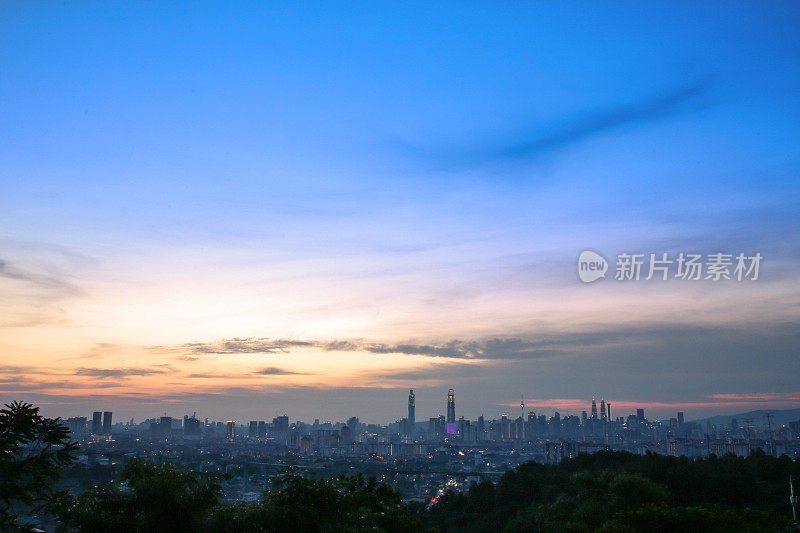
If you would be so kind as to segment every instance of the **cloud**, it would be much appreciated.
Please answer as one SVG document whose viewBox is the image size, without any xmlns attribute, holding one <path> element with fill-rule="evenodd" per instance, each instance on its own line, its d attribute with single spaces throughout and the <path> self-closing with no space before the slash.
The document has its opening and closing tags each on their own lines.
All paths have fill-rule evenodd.
<svg viewBox="0 0 800 533">
<path fill-rule="evenodd" d="M 309 373 L 292 371 L 276 367 L 267 367 L 250 373 L 236 374 L 210 372 L 190 373 L 187 377 L 191 379 L 253 379 L 260 375 L 274 376 L 285 375 L 307 375 Z"/>
<path fill-rule="evenodd" d="M 5 365 L 0 365 L 0 374 L 21 374 L 31 372 L 43 373 L 39 368 L 31 366 Z"/>
<path fill-rule="evenodd" d="M 185 343 L 174 347 L 158 346 L 152 349 L 161 352 L 184 351 L 193 355 L 174 356 L 175 359 L 186 361 L 196 360 L 198 355 L 253 354 L 287 354 L 294 347 L 310 348 L 327 351 L 362 352 L 374 354 L 397 354 L 449 358 L 477 359 L 490 358 L 509 359 L 546 357 L 557 354 L 557 350 L 550 349 L 548 341 L 531 341 L 515 338 L 496 338 L 479 341 L 448 340 L 436 343 L 393 343 L 375 342 L 362 339 L 316 340 L 275 339 L 261 338 L 237 338 L 222 341 Z"/>
<path fill-rule="evenodd" d="M 57 277 L 39 274 L 11 267 L 6 260 L 0 258 L 0 277 L 13 280 L 26 282 L 34 285 L 40 288 L 56 292 L 63 296 L 78 296 L 84 294 L 83 290 L 75 285 Z"/>
<path fill-rule="evenodd" d="M 708 397 L 717 400 L 740 401 L 747 401 L 751 402 L 756 401 L 770 402 L 775 401 L 800 401 L 800 392 L 792 392 L 770 393 L 757 392 L 755 393 L 725 393 L 713 394 Z"/>
<path fill-rule="evenodd" d="M 598 350 L 619 353 L 638 353 L 644 350 L 666 350 L 679 346 L 692 351 L 720 349 L 746 345 L 752 349 L 760 341 L 764 347 L 783 350 L 800 340 L 800 325 L 793 321 L 783 323 L 763 324 L 663 324 L 647 322 L 612 325 L 589 325 L 580 330 L 549 331 L 541 333 L 523 332 L 511 337 L 493 336 L 475 340 L 446 339 L 436 342 L 387 342 L 358 338 L 325 340 L 245 338 L 206 343 L 202 342 L 185 343 L 174 347 L 162 346 L 157 349 L 169 352 L 189 348 L 198 354 L 217 355 L 247 353 L 282 354 L 289 353 L 294 346 L 330 352 L 360 352 L 377 355 L 393 354 L 468 361 L 524 361 L 591 353 Z M 174 356 L 174 359 L 192 361 L 198 359 L 196 355 Z"/>
<path fill-rule="evenodd" d="M 432 344 L 390 343 L 380 343 L 355 340 L 323 342 L 316 344 L 327 351 L 362 351 L 374 354 L 392 354 L 419 355 L 433 357 L 464 359 L 497 359 L 537 358 L 555 355 L 557 351 L 547 348 L 537 341 L 530 341 L 514 338 L 509 339 L 496 338 L 480 341 L 472 341 L 450 340 L 445 342 Z"/>
<path fill-rule="evenodd" d="M 454 360 L 443 363 L 433 363 L 410 369 L 393 369 L 369 372 L 361 376 L 365 385 L 376 384 L 402 384 L 418 388 L 425 386 L 430 387 L 456 381 L 460 382 L 482 376 L 486 366 L 472 362 Z"/>
<path fill-rule="evenodd" d="M 509 132 L 504 139 L 487 140 L 469 145 L 444 149 L 427 149 L 405 143 L 405 148 L 412 156 L 447 167 L 459 167 L 480 165 L 489 163 L 529 161 L 551 153 L 565 150 L 583 141 L 600 136 L 622 127 L 650 122 L 698 109 L 702 103 L 699 98 L 709 92 L 709 83 L 697 83 L 677 87 L 645 100 L 598 110 L 585 111 L 545 124 L 539 123 L 521 130 Z"/>
<path fill-rule="evenodd" d="M 188 375 L 187 378 L 194 379 L 237 379 L 252 378 L 252 376 L 248 374 L 229 374 L 209 372 L 203 373 L 193 373 Z"/>
<path fill-rule="evenodd" d="M 153 351 L 166 352 L 177 350 L 190 355 L 223 354 L 252 354 L 256 353 L 271 354 L 289 353 L 290 348 L 297 347 L 312 346 L 312 342 L 298 340 L 255 338 L 234 338 L 210 342 L 201 342 L 185 343 L 175 347 L 161 346 L 152 347 Z"/>
<path fill-rule="evenodd" d="M 0 328 L 31 327 L 56 324 L 65 324 L 69 322 L 66 311 L 57 303 L 63 300 L 86 295 L 84 290 L 61 276 L 41 274 L 34 271 L 13 266 L 7 259 L 0 258 L 0 282 L 3 286 L 4 301 L 0 303 Z M 42 261 L 36 261 L 35 265 L 42 265 Z"/>
<path fill-rule="evenodd" d="M 75 370 L 74 375 L 102 378 L 137 376 L 146 376 L 158 374 L 163 374 L 172 373 L 172 369 L 138 368 L 115 368 L 111 369 L 105 368 L 79 368 Z"/>
<path fill-rule="evenodd" d="M 102 358 L 104 355 L 118 352 L 123 348 L 121 345 L 112 343 L 95 343 L 93 347 L 88 350 L 85 354 L 78 356 L 61 358 L 57 361 L 64 361 L 78 359 L 89 359 Z"/>
<path fill-rule="evenodd" d="M 307 375 L 307 373 L 301 372 L 291 371 L 275 367 L 268 367 L 262 369 L 255 372 L 255 374 L 264 375 Z"/>
<path fill-rule="evenodd" d="M 72 390 L 121 387 L 125 384 L 118 381 L 84 382 L 77 380 L 70 381 L 56 380 L 52 381 L 42 380 L 16 379 L 4 379 L 0 378 L 0 392 L 7 393 L 14 393 L 21 392 L 28 393 L 38 391 L 48 391 L 56 389 L 74 391 Z"/>
</svg>

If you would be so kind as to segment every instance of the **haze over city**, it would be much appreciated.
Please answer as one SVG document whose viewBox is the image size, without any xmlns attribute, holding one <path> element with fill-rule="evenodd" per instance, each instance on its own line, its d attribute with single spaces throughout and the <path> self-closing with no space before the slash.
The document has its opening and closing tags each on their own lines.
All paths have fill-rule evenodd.
<svg viewBox="0 0 800 533">
<path fill-rule="evenodd" d="M 520 399 L 538 413 L 578 414 L 603 396 L 621 417 L 641 408 L 656 419 L 685 412 L 687 419 L 753 410 L 800 408 L 800 254 L 796 245 L 800 231 L 797 5 L 784 2 L 764 11 L 758 4 L 585 5 L 579 9 L 537 3 L 284 5 L 240 7 L 87 3 L 40 8 L 34 2 L 0 4 L 0 123 L 6 133 L 0 154 L 0 399 L 33 401 L 49 416 L 85 416 L 94 411 L 114 411 L 115 421 L 194 413 L 215 419 L 266 420 L 283 413 L 293 420 L 392 422 L 404 416 L 406 397 L 413 387 L 419 421 L 444 414 L 446 390 L 455 388 L 460 416 L 518 416 Z M 614 280 L 615 261 L 620 254 L 762 254 L 756 280 Z M 611 263 L 605 279 L 582 284 L 576 262 L 582 250 L 595 250 Z"/>
</svg>

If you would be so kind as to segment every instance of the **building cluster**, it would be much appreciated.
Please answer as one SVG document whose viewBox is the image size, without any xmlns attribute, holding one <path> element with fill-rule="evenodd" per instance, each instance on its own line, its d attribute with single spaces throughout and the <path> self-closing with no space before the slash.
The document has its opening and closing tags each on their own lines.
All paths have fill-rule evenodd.
<svg viewBox="0 0 800 533">
<path fill-rule="evenodd" d="M 753 425 L 751 420 L 741 425 L 735 418 L 723 426 L 686 421 L 682 411 L 669 420 L 649 421 L 642 408 L 625 417 L 614 417 L 611 402 L 592 400 L 589 410 L 577 415 L 562 416 L 558 411 L 549 416 L 525 410 L 524 400 L 520 404 L 519 416 L 514 418 L 504 415 L 497 419 L 486 420 L 482 415 L 473 421 L 457 415 L 454 389 L 448 390 L 444 405 L 444 414 L 417 421 L 415 393 L 411 389 L 407 399 L 407 416 L 389 425 L 363 424 L 355 416 L 344 422 L 291 423 L 287 415 L 275 416 L 272 421 L 254 420 L 244 424 L 232 420 L 220 421 L 199 420 L 195 414 L 178 419 L 166 415 L 137 424 L 131 423 L 112 425 L 112 412 L 94 412 L 90 423 L 85 417 L 66 419 L 67 424 L 76 438 L 103 440 L 127 436 L 158 441 L 217 441 L 234 445 L 243 442 L 258 443 L 273 451 L 286 450 L 308 455 L 339 456 L 425 456 L 438 446 L 480 447 L 537 453 L 546 461 L 556 454 L 569 456 L 579 452 L 600 449 L 622 449 L 640 453 L 652 451 L 674 455 L 698 455 L 730 452 L 746 456 L 755 446 L 776 452 L 791 449 L 800 437 L 800 420 L 777 428 Z"/>
</svg>

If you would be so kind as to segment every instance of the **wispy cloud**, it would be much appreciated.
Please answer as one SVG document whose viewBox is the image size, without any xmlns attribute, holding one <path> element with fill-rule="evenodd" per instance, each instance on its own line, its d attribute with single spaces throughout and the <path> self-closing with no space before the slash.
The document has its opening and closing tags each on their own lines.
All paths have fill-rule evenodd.
<svg viewBox="0 0 800 533">
<path fill-rule="evenodd" d="M 586 110 L 573 115 L 545 122 L 536 122 L 529 126 L 508 131 L 505 135 L 468 144 L 446 148 L 417 146 L 411 143 L 403 143 L 407 152 L 414 157 L 447 168 L 472 166 L 504 162 L 529 161 L 555 152 L 562 151 L 589 139 L 598 137 L 623 127 L 652 122 L 698 109 L 706 103 L 700 98 L 710 91 L 710 83 L 699 82 L 670 89 L 646 99 L 603 109 Z"/>
<path fill-rule="evenodd" d="M 255 372 L 255 374 L 264 375 L 307 375 L 307 373 L 301 372 L 292 371 L 276 367 L 268 367 L 259 370 Z"/>
<path fill-rule="evenodd" d="M 390 354 L 417 355 L 433 357 L 474 359 L 491 358 L 511 359 L 547 357 L 558 353 L 551 348 L 552 341 L 532 341 L 515 338 L 495 338 L 477 341 L 448 340 L 436 343 L 392 343 L 378 342 L 360 339 L 320 340 L 250 338 L 236 338 L 209 342 L 194 342 L 171 346 L 155 346 L 150 349 L 160 353 L 182 352 L 188 355 L 177 355 L 174 359 L 192 361 L 203 355 L 268 354 L 285 354 L 290 352 L 292 348 L 309 348 L 331 352 L 362 352 L 374 354 Z"/>
<path fill-rule="evenodd" d="M 757 402 L 761 401 L 765 402 L 782 401 L 800 401 L 800 392 L 790 392 L 768 393 L 757 392 L 755 393 L 725 393 L 713 394 L 708 397 L 718 400 Z"/>
<path fill-rule="evenodd" d="M 252 375 L 248 374 L 234 374 L 226 373 L 204 372 L 198 373 L 192 373 L 186 376 L 190 379 L 241 379 L 252 378 Z"/>
<path fill-rule="evenodd" d="M 18 281 L 26 282 L 39 288 L 54 291 L 58 293 L 62 296 L 76 296 L 83 295 L 84 291 L 76 285 L 69 282 L 62 278 L 54 276 L 41 274 L 13 267 L 4 259 L 0 259 L 0 277 Z"/>
<path fill-rule="evenodd" d="M 288 370 L 276 367 L 269 367 L 251 372 L 234 374 L 233 373 L 213 372 L 197 372 L 189 374 L 187 377 L 191 379 L 256 379 L 260 376 L 273 376 L 296 375 L 308 375 L 308 373 Z"/>
<path fill-rule="evenodd" d="M 385 342 L 359 338 L 349 339 L 288 339 L 242 338 L 210 342 L 192 342 L 171 347 L 159 346 L 156 350 L 168 353 L 185 350 L 193 354 L 173 357 L 180 360 L 193 361 L 205 355 L 266 354 L 287 354 L 294 347 L 332 352 L 359 352 L 377 355 L 389 355 L 393 354 L 457 360 L 534 360 L 586 352 L 595 349 L 611 349 L 638 350 L 646 346 L 657 349 L 690 343 L 698 347 L 727 346 L 734 339 L 743 344 L 751 345 L 748 339 L 772 339 L 771 346 L 777 348 L 797 342 L 796 323 L 789 321 L 785 323 L 766 325 L 708 325 L 637 323 L 584 329 L 580 331 L 567 330 L 542 333 L 531 332 L 514 337 L 491 337 L 474 340 L 447 339 L 436 342 Z"/>
<path fill-rule="evenodd" d="M 102 378 L 138 376 L 145 376 L 170 373 L 175 371 L 169 368 L 141 368 L 131 367 L 129 368 L 79 368 L 75 370 L 74 375 Z"/>
<path fill-rule="evenodd" d="M 11 365 L 0 365 L 0 374 L 9 374 L 11 375 L 22 374 L 30 372 L 44 373 L 42 369 L 33 366 Z"/>
<path fill-rule="evenodd" d="M 355 340 L 320 342 L 314 344 L 327 351 L 361 351 L 374 354 L 390 354 L 419 355 L 433 357 L 465 359 L 492 359 L 496 358 L 509 359 L 546 357 L 557 353 L 539 341 L 528 341 L 516 338 L 507 339 L 495 338 L 481 341 L 450 340 L 441 343 L 425 344 L 397 343 L 384 343 Z"/>
<path fill-rule="evenodd" d="M 288 353 L 291 348 L 313 346 L 312 342 L 299 340 L 256 338 L 242 338 L 224 339 L 211 342 L 198 342 L 186 343 L 175 346 L 155 346 L 150 349 L 157 352 L 166 353 L 177 351 L 189 356 L 211 354 L 275 354 Z"/>
</svg>

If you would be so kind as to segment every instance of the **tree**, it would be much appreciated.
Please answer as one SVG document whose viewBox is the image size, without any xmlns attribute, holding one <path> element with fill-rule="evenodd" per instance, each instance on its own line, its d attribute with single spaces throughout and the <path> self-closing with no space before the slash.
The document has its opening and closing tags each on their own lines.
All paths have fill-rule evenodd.
<svg viewBox="0 0 800 533">
<path fill-rule="evenodd" d="M 76 460 L 73 454 L 78 445 L 69 439 L 69 430 L 61 424 L 59 418 L 51 419 L 39 415 L 39 408 L 27 403 L 17 401 L 6 405 L 0 411 L 0 531 L 26 530 L 19 515 L 22 510 L 31 515 L 49 512 L 65 494 L 52 489 L 53 482 L 60 474 L 60 469 Z"/>
<path fill-rule="evenodd" d="M 98 487 L 86 492 L 62 507 L 60 514 L 61 521 L 79 531 L 119 533 L 130 532 L 192 532 L 201 530 L 211 511 L 219 503 L 220 485 L 216 479 L 200 473 L 176 467 L 170 464 L 160 464 L 132 457 L 118 473 L 119 483 Z"/>
<path fill-rule="evenodd" d="M 758 451 L 745 458 L 729 455 L 698 458 L 664 456 L 650 453 L 641 455 L 617 451 L 603 451 L 564 460 L 556 465 L 524 464 L 507 473 L 495 484 L 475 484 L 465 493 L 450 493 L 443 496 L 422 515 L 442 532 L 519 531 L 685 531 L 694 522 L 698 531 L 750 531 L 783 530 L 791 516 L 786 481 L 789 475 L 800 476 L 800 461 L 783 456 L 778 459 Z"/>
<path fill-rule="evenodd" d="M 312 479 L 291 475 L 278 477 L 274 483 L 274 487 L 266 492 L 262 501 L 256 504 L 237 504 L 220 508 L 208 531 L 223 532 L 247 531 L 252 532 L 279 532 L 284 531 L 307 532 L 365 532 L 410 533 L 428 531 L 421 521 L 402 506 L 400 494 L 385 484 L 377 483 L 374 477 L 366 480 L 361 476 L 343 476 L 333 479 Z"/>
</svg>

